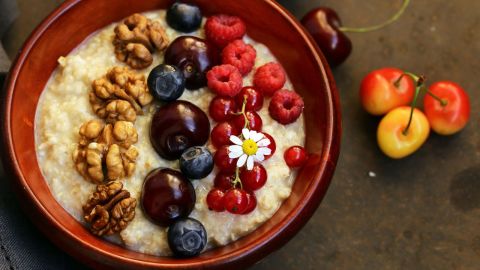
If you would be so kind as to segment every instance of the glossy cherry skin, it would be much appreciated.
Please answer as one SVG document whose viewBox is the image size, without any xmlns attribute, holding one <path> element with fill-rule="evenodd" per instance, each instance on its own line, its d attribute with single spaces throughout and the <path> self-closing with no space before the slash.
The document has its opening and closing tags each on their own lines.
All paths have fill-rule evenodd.
<svg viewBox="0 0 480 270">
<path fill-rule="evenodd" d="M 211 140 L 213 145 L 217 148 L 219 148 L 224 145 L 228 145 L 232 144 L 230 141 L 230 136 L 234 135 L 236 136 L 240 134 L 240 131 L 234 126 L 229 122 L 223 122 L 218 124 L 212 129 L 211 134 Z"/>
<path fill-rule="evenodd" d="M 208 117 L 202 110 L 192 103 L 185 101 L 174 101 L 159 108 L 153 117 L 151 125 L 150 138 L 152 144 L 154 148 L 161 157 L 170 160 L 178 159 L 185 150 L 193 146 L 200 146 L 205 144 L 208 139 L 210 131 L 210 125 Z"/>
<path fill-rule="evenodd" d="M 215 188 L 211 190 L 210 191 L 207 195 L 206 201 L 207 201 L 208 208 L 213 211 L 220 212 L 221 212 L 225 211 L 225 207 L 224 200 L 225 194 L 223 190 L 216 188 Z"/>
<path fill-rule="evenodd" d="M 262 128 L 263 124 L 263 122 L 261 118 L 256 112 L 252 111 L 247 111 L 246 114 L 249 124 L 248 129 L 253 130 L 260 132 Z M 233 125 L 239 130 L 242 130 L 245 126 L 245 117 L 242 115 L 237 115 L 232 121 Z"/>
<path fill-rule="evenodd" d="M 243 168 L 240 174 L 240 180 L 241 178 L 243 188 L 247 191 L 254 191 L 259 189 L 264 186 L 267 180 L 267 172 L 265 168 L 260 164 L 256 163 L 252 169 L 253 170 L 249 170 L 245 168 Z"/>
<path fill-rule="evenodd" d="M 216 176 L 214 180 L 214 185 L 215 187 L 224 191 L 225 191 L 232 188 L 232 182 L 234 181 L 235 177 L 234 173 L 228 172 L 219 172 Z"/>
<path fill-rule="evenodd" d="M 304 16 L 301 21 L 303 25 L 312 36 L 322 51 L 331 67 L 335 67 L 346 61 L 352 50 L 352 44 L 349 38 L 341 31 L 339 29 L 342 25 L 340 18 L 334 10 L 326 7 L 320 7 L 315 9 L 314 9 Z"/>
<path fill-rule="evenodd" d="M 391 158 L 396 159 L 403 158 L 415 152 L 424 144 L 428 137 L 430 132 L 430 126 L 426 117 L 423 112 L 417 109 L 414 110 L 412 121 L 410 127 L 405 135 L 404 132 L 409 120 L 411 109 L 411 107 L 404 106 L 393 110 L 383 117 L 378 127 L 377 134 L 377 142 L 382 152 Z"/>
<path fill-rule="evenodd" d="M 146 216 L 153 222 L 161 226 L 169 226 L 176 220 L 180 218 L 186 217 L 190 214 L 194 207 L 196 199 L 194 188 L 190 181 L 179 172 L 168 168 L 159 168 L 152 171 L 146 176 L 142 191 L 141 200 L 141 206 Z"/>
<path fill-rule="evenodd" d="M 245 215 L 246 215 L 252 212 L 256 208 L 257 204 L 257 202 L 255 194 L 252 192 L 248 192 L 246 193 L 247 199 L 247 206 L 243 212 L 240 214 Z"/>
<path fill-rule="evenodd" d="M 218 149 L 214 156 L 214 164 L 218 166 L 220 170 L 226 173 L 231 173 L 235 172 L 237 159 L 233 159 L 229 158 L 228 153 L 228 145 L 224 145 Z"/>
<path fill-rule="evenodd" d="M 276 150 L 276 144 L 275 140 L 270 134 L 263 132 L 262 132 L 266 138 L 270 140 L 270 144 L 266 147 L 269 148 L 271 150 L 271 154 L 269 155 L 264 156 L 265 158 L 265 160 L 267 160 L 273 156 Z"/>
<path fill-rule="evenodd" d="M 165 64 L 173 65 L 178 67 L 183 71 L 186 81 L 186 88 L 192 90 L 198 89 L 207 85 L 206 73 L 218 62 L 219 54 L 218 50 L 212 46 L 208 45 L 206 41 L 197 37 L 191 36 L 180 36 L 172 42 L 166 50 L 164 60 Z"/>
<path fill-rule="evenodd" d="M 246 105 L 245 109 L 248 111 L 258 111 L 262 108 L 264 100 L 264 97 L 262 92 L 255 89 L 256 88 L 250 87 L 244 87 L 240 92 L 235 98 L 237 106 L 240 110 L 242 108 L 244 100 L 246 99 Z"/>
<path fill-rule="evenodd" d="M 211 100 L 209 107 L 209 114 L 212 119 L 218 122 L 226 121 L 232 119 L 235 115 L 233 114 L 237 112 L 237 106 L 234 99 L 229 97 L 225 97 L 217 96 Z"/>
<path fill-rule="evenodd" d="M 300 146 L 292 146 L 285 151 L 284 156 L 285 161 L 289 167 L 293 168 L 297 168 L 302 167 L 305 163 L 308 157 L 305 148 L 304 148 Z"/>
<path fill-rule="evenodd" d="M 236 188 L 228 190 L 225 194 L 224 199 L 224 201 L 225 209 L 229 212 L 233 214 L 241 214 L 247 209 L 248 203 L 247 192 L 244 190 Z"/>
<path fill-rule="evenodd" d="M 404 72 L 402 70 L 395 68 L 383 68 L 370 72 L 363 80 L 360 89 L 360 97 L 363 108 L 369 113 L 373 115 L 383 115 L 395 108 L 402 106 L 409 105 L 413 99 L 415 91 L 415 84 L 410 76 L 403 76 L 396 86 L 396 81 L 401 77 Z"/>
<path fill-rule="evenodd" d="M 443 106 L 441 102 L 426 94 L 424 98 L 424 110 L 432 129 L 437 133 L 441 135 L 451 135 L 457 133 L 465 127 L 470 117 L 470 102 L 468 96 L 462 87 L 455 83 L 447 81 L 441 81 L 443 82 L 438 82 L 430 86 L 429 91 L 447 103 Z"/>
</svg>

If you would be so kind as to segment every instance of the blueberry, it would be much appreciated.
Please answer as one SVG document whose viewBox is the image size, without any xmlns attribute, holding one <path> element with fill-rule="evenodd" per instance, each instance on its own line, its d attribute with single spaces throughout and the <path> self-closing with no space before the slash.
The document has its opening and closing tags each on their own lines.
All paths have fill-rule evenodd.
<svg viewBox="0 0 480 270">
<path fill-rule="evenodd" d="M 191 147 L 184 151 L 180 158 L 180 168 L 182 172 L 187 178 L 194 179 L 200 179 L 206 177 L 213 169 L 214 164 L 212 155 L 206 147 L 195 146 Z"/>
<path fill-rule="evenodd" d="M 192 32 L 196 30 L 200 27 L 202 20 L 202 14 L 200 10 L 197 6 L 191 4 L 181 3 L 176 2 L 170 7 L 167 12 L 167 22 L 172 28 L 181 32 L 188 33 Z"/>
<path fill-rule="evenodd" d="M 147 80 L 148 87 L 153 96 L 159 100 L 167 102 L 176 100 L 183 94 L 185 87 L 185 78 L 182 71 L 175 66 L 171 65 L 161 64 L 154 68 L 150 73 Z"/>
<path fill-rule="evenodd" d="M 200 254 L 206 245 L 207 241 L 207 235 L 206 231 L 204 227 L 199 221 L 192 218 L 186 218 L 175 221 L 169 228 L 168 231 L 168 243 L 170 248 L 175 256 L 182 257 L 191 257 Z"/>
</svg>

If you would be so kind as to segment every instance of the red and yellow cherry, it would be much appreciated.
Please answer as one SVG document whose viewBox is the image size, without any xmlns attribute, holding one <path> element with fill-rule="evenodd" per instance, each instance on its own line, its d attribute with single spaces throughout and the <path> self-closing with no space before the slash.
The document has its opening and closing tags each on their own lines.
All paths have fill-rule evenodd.
<svg viewBox="0 0 480 270">
<path fill-rule="evenodd" d="M 334 10 L 326 7 L 319 7 L 306 14 L 301 21 L 304 26 L 312 36 L 322 51 L 331 67 L 338 66 L 346 60 L 352 51 L 352 44 L 349 38 L 339 29 L 342 25 L 340 18 Z"/>
<path fill-rule="evenodd" d="M 441 81 L 430 86 L 429 91 L 424 98 L 424 110 L 432 129 L 437 133 L 441 135 L 451 135 L 460 131 L 465 127 L 470 117 L 470 102 L 468 96 L 462 87 L 455 83 L 447 81 Z"/>
<path fill-rule="evenodd" d="M 409 104 L 412 102 L 415 92 L 415 84 L 410 76 L 403 76 L 404 72 L 402 70 L 395 68 L 383 68 L 370 72 L 363 80 L 360 89 L 360 97 L 363 108 L 369 113 L 373 115 L 383 115 L 395 108 Z"/>
<path fill-rule="evenodd" d="M 285 151 L 284 156 L 285 161 L 289 167 L 294 168 L 298 168 L 303 166 L 307 159 L 307 153 L 305 149 L 303 147 L 299 146 L 294 146 L 290 147 Z"/>
<path fill-rule="evenodd" d="M 379 146 L 383 153 L 391 158 L 396 159 L 403 158 L 415 152 L 424 144 L 428 137 L 430 132 L 430 126 L 426 117 L 423 112 L 414 108 L 410 125 L 408 125 L 412 108 L 407 106 L 404 106 L 394 109 L 384 116 L 378 127 L 377 134 L 377 141 Z"/>
</svg>

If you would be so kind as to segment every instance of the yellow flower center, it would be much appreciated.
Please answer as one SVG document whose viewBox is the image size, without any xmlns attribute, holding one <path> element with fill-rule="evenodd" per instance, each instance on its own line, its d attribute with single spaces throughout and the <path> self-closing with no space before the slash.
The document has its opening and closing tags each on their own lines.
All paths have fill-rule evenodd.
<svg viewBox="0 0 480 270">
<path fill-rule="evenodd" d="M 248 139 L 244 141 L 242 145 L 243 152 L 248 155 L 253 155 L 257 152 L 258 148 L 258 147 L 254 140 Z"/>
</svg>

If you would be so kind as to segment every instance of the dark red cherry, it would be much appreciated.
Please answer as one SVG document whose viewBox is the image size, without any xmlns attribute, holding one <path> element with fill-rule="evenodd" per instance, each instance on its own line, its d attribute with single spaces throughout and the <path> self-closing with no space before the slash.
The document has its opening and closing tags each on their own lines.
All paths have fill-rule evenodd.
<svg viewBox="0 0 480 270">
<path fill-rule="evenodd" d="M 217 96 L 213 98 L 209 106 L 209 111 L 210 117 L 214 120 L 218 122 L 226 121 L 232 119 L 235 115 L 237 108 L 234 98 Z"/>
<path fill-rule="evenodd" d="M 181 36 L 173 41 L 166 50 L 164 60 L 165 64 L 173 65 L 179 68 L 183 71 L 186 81 L 186 88 L 192 90 L 198 89 L 207 85 L 206 74 L 210 69 L 218 63 L 219 53 L 217 49 L 207 44 L 205 40 L 192 36 Z"/>
<path fill-rule="evenodd" d="M 190 181 L 179 172 L 168 168 L 159 168 L 152 171 L 146 176 L 141 197 L 141 205 L 146 216 L 153 222 L 161 226 L 169 226 L 176 220 L 180 218 L 186 217 L 190 214 L 194 207 L 196 199 L 194 188 Z"/>
<path fill-rule="evenodd" d="M 161 157 L 170 160 L 178 159 L 185 150 L 193 146 L 200 146 L 205 144 L 208 139 L 210 131 L 210 125 L 208 117 L 202 110 L 192 103 L 185 101 L 174 101 L 159 108 L 153 116 L 150 133 L 150 139 L 154 148 Z"/>
<path fill-rule="evenodd" d="M 339 29 L 342 25 L 341 21 L 336 12 L 330 8 L 320 7 L 313 10 L 304 16 L 301 22 L 312 36 L 322 51 L 331 67 L 338 66 L 346 60 L 352 51 L 352 44 L 349 38 L 341 31 Z"/>
</svg>

